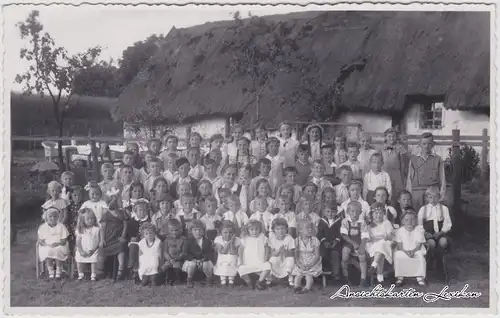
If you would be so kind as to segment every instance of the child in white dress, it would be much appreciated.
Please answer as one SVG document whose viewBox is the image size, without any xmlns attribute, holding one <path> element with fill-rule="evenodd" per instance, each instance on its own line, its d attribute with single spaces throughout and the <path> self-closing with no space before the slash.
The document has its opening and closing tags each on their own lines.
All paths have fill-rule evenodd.
<svg viewBox="0 0 500 318">
<path fill-rule="evenodd" d="M 64 225 L 59 220 L 61 213 L 57 208 L 51 207 L 45 210 L 44 216 L 45 222 L 38 229 L 38 252 L 40 261 L 45 261 L 48 269 L 49 277 L 58 279 L 61 278 L 62 266 L 63 261 L 67 260 L 69 253 L 69 247 L 67 239 L 68 239 L 69 233 Z M 56 265 L 56 270 L 54 274 L 54 260 Z"/>
<path fill-rule="evenodd" d="M 102 198 L 102 191 L 98 184 L 92 184 L 85 187 L 88 192 L 89 196 L 89 200 L 85 201 L 82 206 L 81 209 L 87 208 L 91 209 L 94 213 L 97 219 L 98 225 L 104 213 L 107 208 L 107 204 Z"/>
<path fill-rule="evenodd" d="M 369 237 L 366 243 L 366 249 L 373 261 L 369 269 L 370 274 L 377 274 L 377 279 L 378 283 L 382 284 L 384 280 L 383 272 L 384 260 L 387 260 L 391 265 L 393 260 L 392 245 L 393 227 L 390 221 L 388 221 L 385 217 L 386 210 L 384 204 L 380 203 L 375 203 L 371 205 L 370 218 L 372 222 L 368 228 Z"/>
<path fill-rule="evenodd" d="M 239 250 L 239 262 L 238 273 L 245 282 L 248 287 L 253 289 L 253 285 L 249 274 L 255 273 L 259 275 L 258 281 L 256 285 L 257 289 L 262 290 L 266 288 L 266 284 L 265 281 L 271 270 L 271 266 L 268 261 L 269 257 L 269 249 L 268 240 L 264 233 L 262 223 L 256 220 L 251 220 L 242 228 L 241 243 Z"/>
<path fill-rule="evenodd" d="M 421 225 L 417 225 L 417 215 L 412 210 L 404 214 L 402 218 L 402 224 L 403 226 L 398 229 L 395 236 L 395 240 L 397 244 L 396 250 L 394 254 L 394 263 L 395 275 L 397 279 L 396 286 L 402 286 L 404 277 L 416 277 L 417 281 L 420 286 L 425 286 L 426 266 L 426 260 L 425 258 L 426 250 L 424 246 L 425 240 L 423 227 Z"/>
<path fill-rule="evenodd" d="M 62 185 L 56 181 L 50 181 L 47 186 L 47 193 L 49 198 L 42 206 L 43 212 L 42 219 L 46 220 L 45 214 L 46 210 L 52 207 L 56 208 L 60 213 L 59 220 L 62 224 L 66 224 L 67 220 L 67 211 L 69 203 L 68 201 L 60 197 L 62 189 Z"/>
<path fill-rule="evenodd" d="M 230 221 L 222 221 L 221 230 L 221 235 L 216 237 L 214 241 L 216 251 L 218 255 L 216 264 L 214 270 L 214 274 L 219 276 L 221 281 L 221 285 L 226 286 L 226 280 L 229 287 L 234 287 L 234 279 L 238 272 L 238 250 L 240 246 L 240 239 L 234 235 L 234 224 Z"/>
<path fill-rule="evenodd" d="M 100 235 L 98 223 L 94 213 L 90 208 L 85 208 L 80 210 L 78 217 L 77 225 L 75 233 L 76 237 L 76 243 L 75 260 L 77 264 L 78 274 L 78 280 L 84 280 L 84 268 L 86 264 L 90 264 L 91 270 L 91 281 L 96 281 L 96 273 L 99 255 L 99 249 Z"/>
<path fill-rule="evenodd" d="M 159 271 L 160 261 L 162 248 L 161 245 L 161 241 L 156 235 L 154 225 L 149 222 L 146 222 L 141 225 L 140 230 L 142 239 L 138 242 L 139 252 L 139 263 L 138 274 L 143 286 L 147 286 L 151 283 L 155 287 L 158 283 L 157 278 Z"/>
<path fill-rule="evenodd" d="M 319 276 L 322 272 L 322 259 L 320 255 L 320 243 L 316 236 L 316 227 L 311 220 L 302 220 L 298 222 L 298 236 L 295 245 L 296 246 L 295 253 L 295 265 L 292 273 L 295 277 L 294 286 L 295 293 L 306 293 L 310 291 L 313 283 L 313 278 Z M 301 287 L 303 277 L 306 281 L 306 286 Z"/>
<path fill-rule="evenodd" d="M 288 277 L 289 285 L 293 287 L 294 283 L 292 272 L 295 264 L 294 260 L 295 248 L 295 241 L 288 233 L 288 224 L 286 220 L 282 218 L 277 218 L 272 223 L 272 231 L 269 236 L 269 245 L 271 256 L 269 260 L 271 267 L 271 272 L 272 278 L 279 279 L 286 277 Z"/>
</svg>

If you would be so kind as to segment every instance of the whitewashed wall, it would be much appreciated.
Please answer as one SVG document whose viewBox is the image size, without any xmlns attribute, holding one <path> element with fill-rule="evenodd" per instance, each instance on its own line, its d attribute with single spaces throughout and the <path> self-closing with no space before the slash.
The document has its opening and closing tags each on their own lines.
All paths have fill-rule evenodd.
<svg viewBox="0 0 500 318">
<path fill-rule="evenodd" d="M 406 134 L 413 135 L 418 135 L 428 131 L 437 136 L 451 136 L 454 129 L 459 129 L 461 135 L 474 136 L 481 136 L 484 128 L 490 129 L 490 120 L 489 116 L 468 111 L 464 111 L 447 109 L 443 109 L 443 127 L 440 129 L 421 129 L 419 119 L 420 109 L 421 105 L 415 104 L 408 107 L 403 120 L 403 126 L 406 131 Z M 444 158 L 448 158 L 448 146 L 435 146 L 435 152 Z M 480 155 L 481 153 L 481 147 L 473 147 Z M 412 147 L 414 151 L 418 151 L 417 147 Z M 492 135 L 489 130 L 489 135 Z"/>
</svg>

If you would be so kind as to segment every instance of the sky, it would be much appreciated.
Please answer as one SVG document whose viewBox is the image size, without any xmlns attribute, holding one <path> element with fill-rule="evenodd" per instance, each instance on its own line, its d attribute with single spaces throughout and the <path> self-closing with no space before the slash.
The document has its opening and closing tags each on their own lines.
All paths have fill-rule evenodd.
<svg viewBox="0 0 500 318">
<path fill-rule="evenodd" d="M 101 55 L 102 60 L 114 59 L 115 61 L 120 58 L 123 50 L 134 43 L 145 39 L 152 34 L 167 34 L 174 25 L 177 29 L 215 21 L 231 20 L 234 11 L 240 11 L 242 17 L 246 17 L 249 11 L 254 15 L 260 16 L 312 10 L 307 8 L 294 6 L 266 7 L 222 7 L 212 6 L 158 7 L 140 6 L 136 7 L 124 6 L 101 6 L 96 5 L 79 7 L 61 6 L 13 6 L 5 7 L 3 12 L 5 29 L 4 39 L 6 47 L 5 56 L 6 91 L 20 91 L 23 86 L 13 83 L 17 73 L 25 71 L 30 64 L 19 57 L 19 50 L 28 45 L 27 39 L 22 40 L 16 23 L 24 21 L 32 10 L 39 10 L 40 14 L 39 18 L 43 25 L 46 32 L 50 33 L 57 45 L 65 47 L 69 54 L 73 54 L 84 51 L 90 47 L 99 45 L 106 48 Z"/>
</svg>

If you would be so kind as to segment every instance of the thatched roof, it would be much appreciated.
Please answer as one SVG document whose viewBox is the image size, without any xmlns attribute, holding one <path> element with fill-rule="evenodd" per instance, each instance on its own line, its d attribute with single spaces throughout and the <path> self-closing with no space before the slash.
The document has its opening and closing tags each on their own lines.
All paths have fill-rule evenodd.
<svg viewBox="0 0 500 318">
<path fill-rule="evenodd" d="M 257 91 L 263 90 L 260 96 L 260 117 L 270 118 L 274 121 L 286 120 L 308 120 L 312 118 L 311 97 L 321 92 L 324 104 L 334 101 L 339 109 L 355 111 L 401 112 L 409 95 L 444 95 L 446 107 L 457 109 L 489 110 L 490 18 L 489 12 L 307 12 L 287 15 L 215 23 L 184 29 L 172 29 L 161 49 L 120 96 L 114 114 L 116 118 L 133 121 L 138 115 L 150 114 L 154 119 L 170 121 L 186 121 L 212 116 L 242 115 L 247 119 L 255 113 L 255 94 L 252 90 L 252 80 L 235 60 L 241 60 L 245 42 L 253 38 L 260 50 L 268 52 L 279 48 L 284 52 L 277 60 L 280 66 L 267 83 L 258 87 Z M 258 69 L 266 70 L 275 66 L 263 57 Z M 342 72 L 350 67 L 357 69 L 343 78 Z M 331 93 L 336 80 L 344 83 Z"/>
</svg>

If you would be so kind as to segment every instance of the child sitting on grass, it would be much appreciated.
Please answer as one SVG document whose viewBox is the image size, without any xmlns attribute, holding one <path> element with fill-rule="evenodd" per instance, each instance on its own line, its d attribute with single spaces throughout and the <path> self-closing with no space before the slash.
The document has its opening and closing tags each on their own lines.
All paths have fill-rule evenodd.
<svg viewBox="0 0 500 318">
<path fill-rule="evenodd" d="M 234 280 L 238 272 L 238 251 L 241 243 L 239 238 L 234 235 L 234 224 L 230 221 L 222 221 L 220 232 L 220 236 L 217 236 L 214 241 L 215 247 L 217 254 L 217 261 L 214 270 L 214 274 L 220 277 L 221 285 L 225 286 L 227 281 L 228 287 L 234 287 Z"/>
<path fill-rule="evenodd" d="M 189 234 L 185 247 L 185 261 L 182 267 L 182 270 L 187 273 L 187 282 L 186 286 L 190 288 L 194 287 L 194 283 L 193 279 L 196 271 L 201 271 L 205 274 L 206 282 L 209 286 L 213 283 L 212 279 L 214 267 L 212 261 L 214 254 L 213 246 L 210 240 L 205 235 L 204 223 L 199 220 L 194 220 L 190 225 L 188 230 Z"/>
<path fill-rule="evenodd" d="M 356 256 L 359 258 L 359 263 L 361 275 L 360 287 L 367 287 L 369 284 L 367 277 L 366 248 L 366 241 L 369 237 L 366 224 L 363 218 L 361 218 L 362 212 L 362 206 L 360 202 L 352 201 L 347 204 L 345 219 L 342 220 L 340 232 L 344 241 L 342 251 L 342 269 L 344 281 L 351 285 L 348 278 L 348 264 L 351 257 Z"/>
<path fill-rule="evenodd" d="M 165 274 L 165 284 L 173 286 L 176 281 L 180 281 L 181 270 L 185 255 L 185 249 L 186 239 L 183 234 L 182 224 L 176 219 L 170 219 L 167 224 L 168 231 L 162 247 L 162 253 L 164 262 L 161 269 Z"/>
<path fill-rule="evenodd" d="M 370 215 L 371 223 L 368 227 L 368 233 L 369 237 L 366 243 L 366 249 L 370 257 L 372 257 L 373 261 L 369 269 L 370 276 L 376 274 L 376 279 L 379 284 L 384 284 L 384 279 L 383 272 L 384 260 L 387 260 L 391 265 L 393 260 L 392 249 L 393 226 L 390 221 L 387 220 L 386 215 L 386 209 L 384 204 L 377 202 L 371 205 Z"/>
<path fill-rule="evenodd" d="M 140 227 L 140 231 L 142 239 L 138 242 L 139 258 L 138 275 L 143 287 L 151 284 L 155 287 L 158 283 L 158 277 L 161 255 L 161 241 L 156 235 L 154 226 L 148 222 L 143 222 Z"/>
<path fill-rule="evenodd" d="M 440 196 L 440 192 L 439 188 L 435 186 L 431 186 L 426 191 L 426 197 L 428 204 L 421 207 L 418 213 L 418 224 L 424 227 L 425 237 L 428 247 L 428 251 L 431 257 L 431 259 L 435 255 L 441 258 L 447 253 L 450 241 L 448 234 L 452 228 L 452 222 L 450 216 L 448 207 L 447 207 L 439 202 Z"/>
<path fill-rule="evenodd" d="M 54 278 L 59 279 L 61 278 L 62 266 L 63 262 L 67 260 L 69 253 L 69 248 L 67 240 L 69 234 L 66 228 L 60 220 L 61 211 L 54 207 L 48 207 L 43 216 L 45 221 L 38 229 L 38 255 L 41 262 L 45 261 L 50 279 Z M 56 269 L 54 274 L 54 261 L 56 265 Z"/>
<path fill-rule="evenodd" d="M 398 288 L 403 285 L 403 281 L 405 277 L 416 277 L 417 281 L 420 286 L 425 286 L 426 266 L 426 260 L 425 258 L 426 250 L 424 246 L 425 240 L 423 227 L 417 224 L 417 215 L 412 211 L 407 211 L 402 218 L 402 226 L 396 231 L 395 238 L 397 245 L 394 255 L 394 263 L 395 275 L 397 279 L 395 284 Z"/>
<path fill-rule="evenodd" d="M 334 281 L 340 281 L 340 263 L 342 248 L 342 237 L 340 231 L 343 214 L 338 212 L 337 204 L 325 203 L 322 209 L 322 217 L 318 226 L 318 238 L 321 244 L 320 249 L 320 255 L 322 256 L 323 268 L 331 272 Z"/>
<path fill-rule="evenodd" d="M 245 282 L 247 286 L 252 289 L 254 288 L 250 275 L 250 274 L 255 273 L 259 276 L 258 281 L 256 284 L 257 289 L 262 290 L 266 288 L 266 284 L 265 281 L 271 270 L 271 266 L 268 261 L 269 257 L 269 251 L 268 240 L 264 233 L 264 229 L 261 222 L 254 220 L 250 220 L 242 230 L 241 239 L 241 243 L 239 251 L 239 263 L 238 272 L 240 276 Z"/>
<path fill-rule="evenodd" d="M 295 277 L 294 286 L 294 293 L 308 293 L 311 289 L 314 277 L 318 277 L 322 272 L 322 260 L 320 254 L 320 243 L 316 236 L 316 227 L 311 220 L 302 220 L 298 222 L 298 236 L 295 242 L 295 265 L 292 273 Z M 302 279 L 305 278 L 306 282 L 305 286 L 302 288 Z"/>
<path fill-rule="evenodd" d="M 270 257 L 269 262 L 271 265 L 271 270 L 269 278 L 280 279 L 287 277 L 289 286 L 293 286 L 294 282 L 292 272 L 295 264 L 294 260 L 295 252 L 295 241 L 289 233 L 288 235 L 289 230 L 287 221 L 282 218 L 275 218 L 272 223 L 272 230 L 269 235 L 269 239 Z"/>
<path fill-rule="evenodd" d="M 88 208 L 80 210 L 77 224 L 75 260 L 77 264 L 78 274 L 78 280 L 83 280 L 84 276 L 84 264 L 90 264 L 91 270 L 91 275 L 90 277 L 91 281 L 95 281 L 97 273 L 97 266 L 99 255 L 99 248 L 100 232 L 96 216 L 92 210 Z"/>
</svg>

